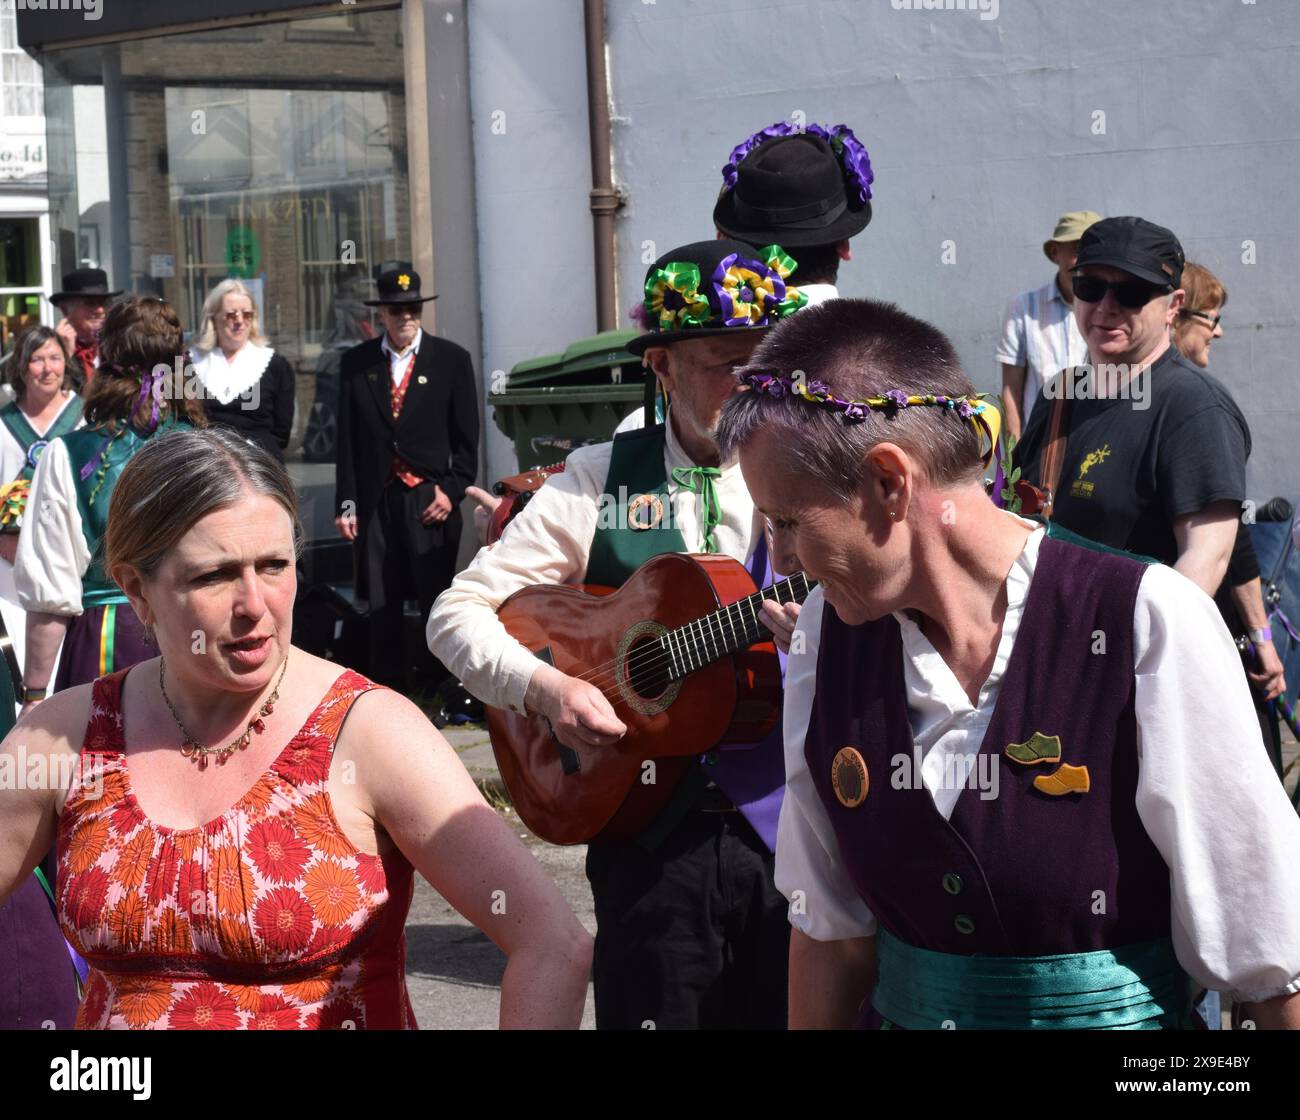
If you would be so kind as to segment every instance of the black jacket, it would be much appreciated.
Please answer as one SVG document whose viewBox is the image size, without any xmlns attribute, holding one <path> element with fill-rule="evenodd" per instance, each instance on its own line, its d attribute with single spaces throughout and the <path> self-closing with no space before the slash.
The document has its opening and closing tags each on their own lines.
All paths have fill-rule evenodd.
<svg viewBox="0 0 1300 1120">
<path fill-rule="evenodd" d="M 424 331 L 398 423 L 393 422 L 391 408 L 391 378 L 388 357 L 381 348 L 383 335 L 349 349 L 341 359 L 337 435 L 336 514 L 343 512 L 345 502 L 352 501 L 362 533 L 378 503 L 383 486 L 390 476 L 394 455 L 400 456 L 415 472 L 438 484 L 456 508 L 477 475 L 479 430 L 478 394 L 470 356 L 462 347 Z"/>
<path fill-rule="evenodd" d="M 288 361 L 277 352 L 270 359 L 258 383 L 258 403 L 255 409 L 248 408 L 242 394 L 224 405 L 214 397 L 205 395 L 203 400 L 204 410 L 210 424 L 233 428 L 239 435 L 261 447 L 282 463 L 291 434 L 295 402 L 295 374 Z"/>
</svg>

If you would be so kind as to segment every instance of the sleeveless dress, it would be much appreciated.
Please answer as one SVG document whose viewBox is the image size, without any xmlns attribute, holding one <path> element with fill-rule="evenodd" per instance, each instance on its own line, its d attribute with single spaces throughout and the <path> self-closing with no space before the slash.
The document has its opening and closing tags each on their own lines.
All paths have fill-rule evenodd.
<svg viewBox="0 0 1300 1120">
<path fill-rule="evenodd" d="M 413 1029 L 417 1027 L 405 984 L 405 921 L 414 889 L 413 867 L 397 849 L 382 858 L 361 852 L 346 838 L 335 816 L 327 786 L 334 741 L 355 698 L 378 686 L 351 670 L 342 673 L 283 751 L 235 805 L 203 826 L 181 830 L 155 824 L 144 815 L 133 793 L 123 751 L 122 670 L 94 682 L 91 716 L 71 791 L 59 822 L 58 908 L 62 930 L 91 967 L 76 1027 L 90 1029 Z"/>
</svg>

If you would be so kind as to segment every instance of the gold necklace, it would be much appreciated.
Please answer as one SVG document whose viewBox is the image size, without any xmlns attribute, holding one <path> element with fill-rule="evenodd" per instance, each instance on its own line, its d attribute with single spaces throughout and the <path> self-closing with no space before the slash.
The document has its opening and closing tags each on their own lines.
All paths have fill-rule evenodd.
<svg viewBox="0 0 1300 1120">
<path fill-rule="evenodd" d="M 288 659 L 286 655 L 273 691 L 250 721 L 242 734 L 224 747 L 210 747 L 200 744 L 186 728 L 166 691 L 164 681 L 165 659 L 160 656 L 160 670 L 159 681 L 161 694 L 183 736 L 182 755 L 197 763 L 200 770 L 206 769 L 209 755 L 215 755 L 219 765 L 224 763 L 236 750 L 244 750 L 248 745 L 254 730 L 260 734 L 264 729 L 264 718 L 273 712 L 286 671 Z"/>
</svg>

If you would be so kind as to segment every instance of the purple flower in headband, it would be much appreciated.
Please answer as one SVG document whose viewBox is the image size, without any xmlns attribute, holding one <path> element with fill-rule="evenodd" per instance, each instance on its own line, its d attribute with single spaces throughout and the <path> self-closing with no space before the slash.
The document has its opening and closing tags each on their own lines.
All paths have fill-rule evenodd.
<svg viewBox="0 0 1300 1120">
<path fill-rule="evenodd" d="M 964 420 L 968 420 L 976 414 L 976 410 L 971 404 L 969 400 L 961 400 L 957 406 L 957 410 L 960 417 Z"/>
<path fill-rule="evenodd" d="M 783 398 L 786 394 L 787 388 L 786 383 L 782 379 L 774 377 L 768 377 L 760 389 L 775 398 Z"/>
<path fill-rule="evenodd" d="M 884 398 L 891 403 L 894 408 L 899 409 L 907 407 L 908 401 L 907 394 L 900 390 L 896 389 L 891 389 L 883 394 Z"/>
<path fill-rule="evenodd" d="M 868 406 L 854 402 L 848 402 L 842 411 L 846 422 L 851 423 L 859 423 L 865 421 L 870 411 Z"/>
<path fill-rule="evenodd" d="M 827 397 L 831 396 L 830 386 L 825 381 L 814 379 L 807 383 L 807 390 L 810 395 Z"/>
</svg>

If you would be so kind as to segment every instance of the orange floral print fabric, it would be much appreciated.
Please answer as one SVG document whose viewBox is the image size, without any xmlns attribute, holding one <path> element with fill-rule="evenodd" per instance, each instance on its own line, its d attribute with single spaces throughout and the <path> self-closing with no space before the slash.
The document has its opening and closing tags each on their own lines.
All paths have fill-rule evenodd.
<svg viewBox="0 0 1300 1120">
<path fill-rule="evenodd" d="M 173 830 L 149 821 L 135 800 L 123 752 L 121 708 L 123 671 L 95 681 L 91 717 L 72 789 L 60 821 L 57 895 L 62 931 L 91 967 L 76 1026 L 91 1029 L 388 1029 L 416 1027 L 405 985 L 405 923 L 413 888 L 413 867 L 397 852 L 381 857 L 359 851 L 340 830 L 327 789 L 332 747 L 352 702 L 375 685 L 349 670 L 340 676 L 303 726 L 250 791 L 225 813 L 198 829 Z"/>
</svg>

